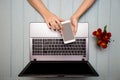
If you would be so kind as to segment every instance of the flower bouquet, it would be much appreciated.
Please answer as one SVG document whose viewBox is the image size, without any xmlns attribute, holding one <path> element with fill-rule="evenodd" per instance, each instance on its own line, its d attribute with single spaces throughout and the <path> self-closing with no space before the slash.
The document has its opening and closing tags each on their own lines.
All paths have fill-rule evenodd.
<svg viewBox="0 0 120 80">
<path fill-rule="evenodd" d="M 107 25 L 105 25 L 104 28 L 103 32 L 101 28 L 99 28 L 95 31 L 92 33 L 95 38 L 96 38 L 97 44 L 98 46 L 104 48 L 104 49 L 107 48 L 108 44 L 110 41 L 111 36 L 112 36 L 110 32 L 107 32 Z"/>
</svg>

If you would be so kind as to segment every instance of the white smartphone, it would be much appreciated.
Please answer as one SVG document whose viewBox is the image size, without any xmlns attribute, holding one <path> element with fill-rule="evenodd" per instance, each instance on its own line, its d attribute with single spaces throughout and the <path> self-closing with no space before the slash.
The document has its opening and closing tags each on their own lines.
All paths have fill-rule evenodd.
<svg viewBox="0 0 120 80">
<path fill-rule="evenodd" d="M 71 43 L 75 41 L 75 38 L 73 33 L 71 24 L 70 20 L 66 20 L 68 21 L 65 21 L 61 23 L 62 25 L 62 36 L 64 41 L 64 45 L 65 44 Z"/>
</svg>

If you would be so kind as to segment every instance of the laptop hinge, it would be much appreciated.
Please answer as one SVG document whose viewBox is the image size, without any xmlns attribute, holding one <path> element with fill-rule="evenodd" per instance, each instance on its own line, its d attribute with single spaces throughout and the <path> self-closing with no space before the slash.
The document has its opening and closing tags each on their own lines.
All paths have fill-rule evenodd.
<svg viewBox="0 0 120 80">
<path fill-rule="evenodd" d="M 82 60 L 83 61 L 85 61 L 84 57 Z"/>
<path fill-rule="evenodd" d="M 33 61 L 37 61 L 35 58 Z"/>
<path fill-rule="evenodd" d="M 57 75 L 57 77 L 65 77 L 65 75 L 64 74 L 61 74 Z"/>
</svg>

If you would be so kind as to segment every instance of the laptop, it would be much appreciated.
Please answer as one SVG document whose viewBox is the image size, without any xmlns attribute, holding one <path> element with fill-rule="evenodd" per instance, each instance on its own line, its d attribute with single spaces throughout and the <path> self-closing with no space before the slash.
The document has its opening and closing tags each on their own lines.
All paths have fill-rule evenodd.
<svg viewBox="0 0 120 80">
<path fill-rule="evenodd" d="M 70 43 L 68 44 L 64 44 L 63 40 L 61 36 L 58 32 L 54 31 L 52 31 L 47 27 L 46 23 L 30 23 L 30 61 L 26 66 L 20 73 L 18 76 L 23 77 L 23 76 L 28 77 L 78 77 L 99 76 L 98 74 L 89 62 L 89 48 L 88 43 L 89 45 L 88 28 L 88 23 L 78 23 L 78 30 L 75 36 L 75 42 Z"/>
</svg>

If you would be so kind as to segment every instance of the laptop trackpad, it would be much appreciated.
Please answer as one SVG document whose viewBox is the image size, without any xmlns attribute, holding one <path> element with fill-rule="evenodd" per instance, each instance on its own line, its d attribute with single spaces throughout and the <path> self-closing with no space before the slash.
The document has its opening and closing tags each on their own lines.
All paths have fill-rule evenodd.
<svg viewBox="0 0 120 80">
<path fill-rule="evenodd" d="M 30 75 L 35 76 L 42 76 L 46 75 L 51 76 L 49 75 L 54 76 L 70 76 L 68 77 L 73 76 L 98 76 L 94 69 L 92 67 L 88 62 L 83 62 L 73 61 L 69 62 L 71 61 L 62 62 L 64 61 L 59 62 L 61 61 L 57 62 L 59 61 L 55 62 L 57 61 L 52 62 L 54 61 L 49 62 L 51 61 L 47 62 L 43 62 L 39 61 L 40 62 L 36 61 L 38 62 L 31 62 L 28 67 L 27 66 L 20 75 L 20 76 L 24 75 L 25 76 L 32 76 Z"/>
</svg>

